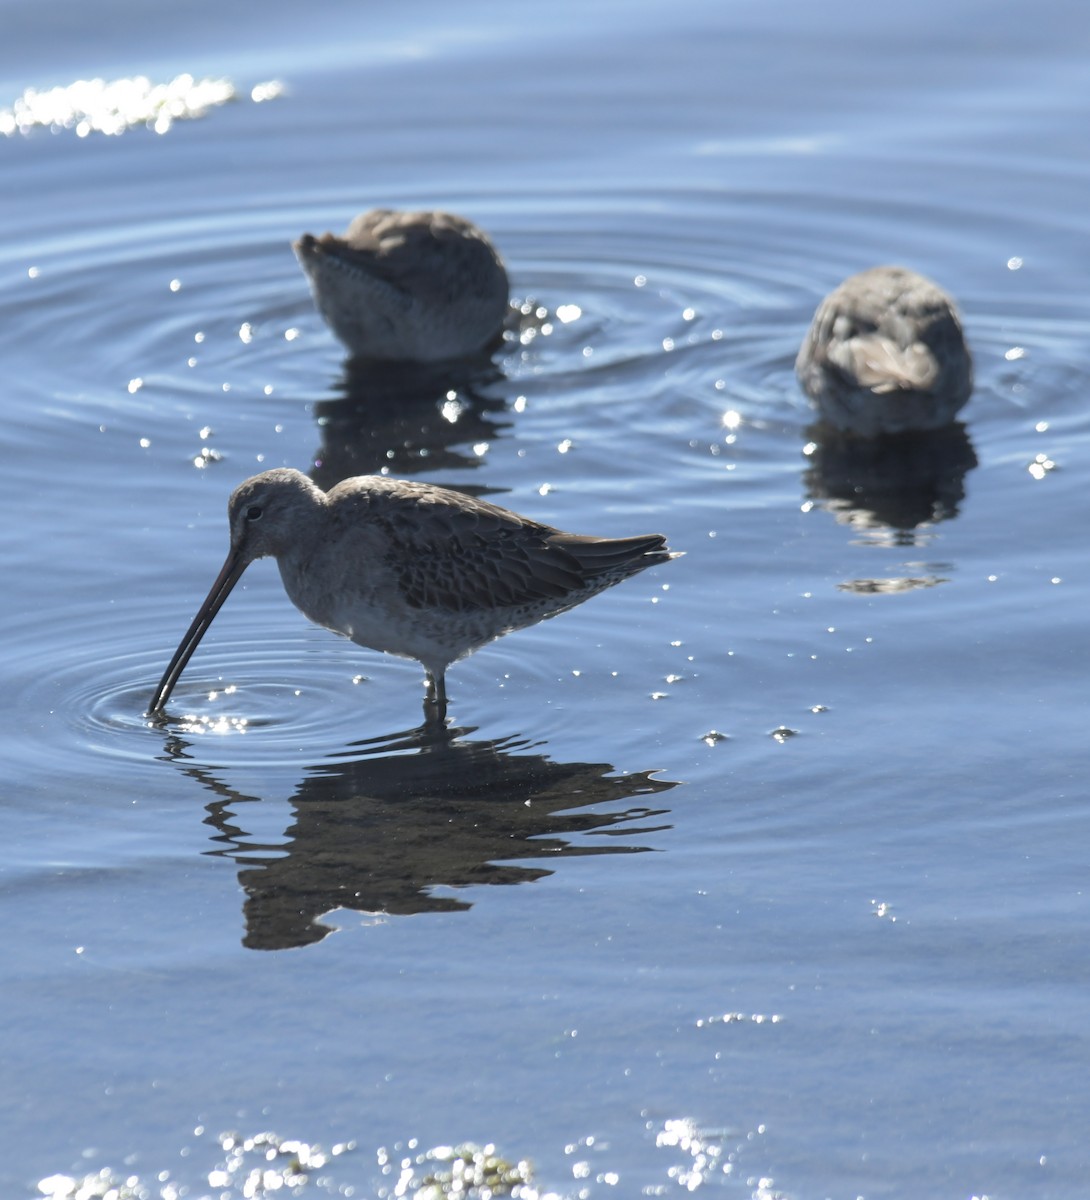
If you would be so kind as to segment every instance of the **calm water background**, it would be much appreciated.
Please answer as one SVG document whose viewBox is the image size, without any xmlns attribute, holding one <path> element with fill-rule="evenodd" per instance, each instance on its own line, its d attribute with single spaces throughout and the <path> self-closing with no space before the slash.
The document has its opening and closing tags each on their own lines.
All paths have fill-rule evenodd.
<svg viewBox="0 0 1090 1200">
<path fill-rule="evenodd" d="M 1083 4 L 714 2 L 511 5 L 193 5 L 151 13 L 133 2 L 6 3 L 0 99 L 89 77 L 229 75 L 240 88 L 280 79 L 280 99 L 232 104 L 158 135 L 140 127 L 116 138 L 41 130 L 0 140 L 0 286 L 4 379 L 0 626 L 4 964 L 0 1192 L 30 1196 L 43 1176 L 111 1168 L 158 1192 L 160 1172 L 204 1196 L 224 1128 L 358 1145 L 339 1170 L 361 1196 L 390 1191 L 389 1157 L 467 1138 L 534 1161 L 538 1183 L 563 1195 L 1072 1197 L 1090 1195 L 1090 899 L 1086 773 L 1090 304 L 1090 27 Z M 142 706 L 224 556 L 226 495 L 241 478 L 277 463 L 336 476 L 380 469 L 476 490 L 561 527 L 613 535 L 659 529 L 687 556 L 453 668 L 452 744 L 420 746 L 420 669 L 343 644 L 294 613 L 269 562 L 253 567 L 182 680 L 167 729 L 147 725 Z M 453 407 L 346 382 L 341 352 L 315 312 L 288 243 L 373 205 L 453 207 L 492 233 L 530 315 L 485 378 L 457 382 Z M 851 271 L 890 260 L 930 273 L 958 296 L 977 363 L 977 388 L 955 442 L 875 464 L 850 463 L 814 434 L 791 364 L 817 299 Z"/>
</svg>

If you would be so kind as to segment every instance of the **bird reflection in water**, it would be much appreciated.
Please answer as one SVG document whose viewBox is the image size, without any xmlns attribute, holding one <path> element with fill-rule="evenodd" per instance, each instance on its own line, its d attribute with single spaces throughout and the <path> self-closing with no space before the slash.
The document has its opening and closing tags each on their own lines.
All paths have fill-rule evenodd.
<svg viewBox="0 0 1090 1200">
<path fill-rule="evenodd" d="M 233 788 L 215 769 L 192 761 L 189 742 L 175 735 L 167 739 L 167 755 L 216 797 L 206 808 L 216 848 L 206 853 L 235 860 L 244 892 L 245 946 L 266 951 L 318 943 L 334 929 L 319 918 L 337 909 L 400 915 L 467 910 L 471 900 L 437 893 L 434 889 L 531 882 L 552 874 L 555 868 L 520 861 L 592 855 L 641 853 L 653 847 L 628 842 L 671 827 L 657 820 L 670 810 L 643 805 L 618 807 L 635 798 L 655 796 L 677 785 L 646 772 L 618 775 L 608 763 L 555 763 L 528 739 L 512 736 L 495 740 L 469 740 L 473 727 L 440 730 L 429 724 L 414 730 L 351 744 L 349 762 L 338 757 L 309 767 L 291 799 L 295 817 L 281 844 L 257 843 L 246 830 L 239 808 L 262 799 Z"/>
<path fill-rule="evenodd" d="M 921 543 L 924 530 L 939 522 L 955 518 L 965 497 L 965 477 L 978 463 L 965 425 L 955 422 L 939 429 L 888 434 L 865 438 L 839 433 L 823 426 L 811 429 L 812 439 L 804 450 L 809 463 L 803 477 L 808 496 L 833 514 L 838 522 L 864 532 L 890 531 L 893 544 L 909 546 Z"/>
<path fill-rule="evenodd" d="M 336 398 L 319 401 L 312 406 L 322 439 L 310 475 L 324 491 L 353 476 L 383 472 L 399 477 L 427 472 L 472 469 L 481 464 L 485 448 L 510 428 L 509 409 L 505 396 L 496 393 L 504 375 L 489 357 L 450 364 L 392 364 L 346 361 Z M 461 490 L 483 492 L 484 488 Z"/>
</svg>

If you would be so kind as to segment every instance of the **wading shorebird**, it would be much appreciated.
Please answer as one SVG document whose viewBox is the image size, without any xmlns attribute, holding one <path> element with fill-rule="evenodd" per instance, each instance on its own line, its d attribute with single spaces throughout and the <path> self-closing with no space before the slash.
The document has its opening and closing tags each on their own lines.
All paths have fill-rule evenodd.
<svg viewBox="0 0 1090 1200">
<path fill-rule="evenodd" d="M 406 361 L 438 361 L 471 357 L 499 340 L 509 308 L 508 278 L 502 261 L 486 235 L 470 221 L 442 211 L 405 212 L 375 209 L 355 217 L 343 238 L 328 232 L 318 237 L 306 233 L 292 245 L 308 280 L 318 309 L 335 334 L 354 356 L 366 359 Z"/>
<path fill-rule="evenodd" d="M 173 656 L 152 698 L 149 713 L 159 713 L 219 609 L 251 561 L 275 556 L 288 598 L 312 621 L 365 647 L 420 661 L 426 672 L 428 710 L 441 719 L 446 709 L 445 672 L 450 665 L 498 637 L 563 612 L 632 575 L 675 557 L 659 533 L 616 539 L 567 533 L 465 494 L 432 485 L 373 476 L 351 477 L 325 493 L 300 471 L 274 468 L 242 482 L 229 499 L 230 550 L 220 573 Z"/>
<path fill-rule="evenodd" d="M 820 303 L 794 365 L 802 387 L 828 424 L 842 431 L 868 437 L 889 433 L 940 428 L 950 423 L 972 392 L 972 363 L 953 300 L 942 288 L 924 277 L 903 267 L 879 266 L 849 277 Z"/>
</svg>

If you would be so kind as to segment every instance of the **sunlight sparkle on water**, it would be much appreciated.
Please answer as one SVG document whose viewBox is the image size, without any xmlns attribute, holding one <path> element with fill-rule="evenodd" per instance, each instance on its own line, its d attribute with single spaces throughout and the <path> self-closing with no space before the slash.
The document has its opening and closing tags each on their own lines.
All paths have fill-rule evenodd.
<svg viewBox="0 0 1090 1200">
<path fill-rule="evenodd" d="M 216 716 L 192 714 L 187 714 L 183 719 L 180 726 L 184 732 L 192 734 L 222 735 L 246 733 L 249 719 L 243 717 L 233 717 L 225 715 Z M 220 693 L 214 691 L 209 693 L 208 701 L 215 701 Z"/>
<path fill-rule="evenodd" d="M 449 392 L 440 409 L 440 414 L 449 424 L 455 424 L 462 415 L 465 410 L 465 406 L 455 392 Z"/>
<path fill-rule="evenodd" d="M 262 103 L 283 96 L 285 88 L 282 82 L 275 80 L 271 80 L 254 86 L 251 90 L 250 97 L 254 103 Z"/>
<path fill-rule="evenodd" d="M 493 1144 L 481 1146 L 470 1143 L 453 1146 L 441 1145 L 419 1153 L 416 1139 L 410 1139 L 406 1146 L 398 1144 L 391 1148 L 379 1147 L 376 1157 L 383 1175 L 398 1178 L 394 1186 L 379 1188 L 379 1197 L 427 1197 L 431 1200 L 442 1200 L 446 1197 L 491 1196 L 517 1196 L 524 1200 L 556 1200 L 554 1194 L 539 1192 L 532 1182 L 532 1168 L 527 1160 L 509 1161 L 500 1156 Z M 402 1153 L 406 1149 L 415 1152 L 409 1155 Z"/>
<path fill-rule="evenodd" d="M 727 1174 L 732 1173 L 733 1167 L 730 1162 L 722 1163 L 723 1149 L 721 1140 L 699 1129 L 692 1120 L 684 1119 L 667 1120 L 656 1136 L 656 1147 L 681 1150 L 689 1156 L 690 1161 L 670 1167 L 668 1176 L 688 1191 L 694 1191 L 721 1171 Z"/>
<path fill-rule="evenodd" d="M 166 83 L 154 84 L 144 75 L 110 81 L 97 78 L 41 91 L 28 87 L 10 108 L 0 109 L 0 133 L 9 136 L 39 128 L 74 130 L 80 138 L 96 133 L 116 135 L 142 125 L 160 134 L 166 133 L 176 121 L 204 117 L 209 110 L 238 98 L 233 82 L 225 78 L 197 78 L 185 72 Z M 252 90 L 251 96 L 255 101 L 269 99 L 280 94 L 281 84 L 267 83 Z"/>
<path fill-rule="evenodd" d="M 328 1173 L 336 1158 L 357 1148 L 355 1142 L 339 1143 L 327 1151 L 318 1146 L 294 1139 L 282 1139 L 273 1133 L 260 1133 L 247 1138 L 233 1133 L 224 1133 L 217 1139 L 225 1158 L 207 1171 L 207 1180 L 220 1196 L 257 1198 L 278 1194 L 300 1195 L 311 1181 L 325 1194 L 353 1195 L 353 1187 L 316 1174 L 319 1170 Z M 58 1174 L 39 1180 L 37 1189 L 49 1200 L 177 1200 L 192 1193 L 188 1186 L 173 1182 L 167 1169 L 147 1178 L 133 1174 L 119 1175 L 106 1167 L 79 1178 Z M 204 1135 L 204 1127 L 199 1126 L 193 1131 L 198 1138 Z"/>
<path fill-rule="evenodd" d="M 777 1024 L 783 1021 L 783 1016 L 779 1014 L 750 1014 L 739 1012 L 728 1012 L 723 1014 L 697 1019 L 695 1024 L 698 1029 L 720 1024 L 728 1024 L 751 1023 L 759 1025 L 767 1023 L 772 1024 Z"/>
<path fill-rule="evenodd" d="M 1052 471 L 1056 469 L 1056 464 L 1047 454 L 1038 454 L 1031 463 L 1027 466 L 1028 471 L 1034 479 L 1040 480 L 1044 478 Z"/>
</svg>

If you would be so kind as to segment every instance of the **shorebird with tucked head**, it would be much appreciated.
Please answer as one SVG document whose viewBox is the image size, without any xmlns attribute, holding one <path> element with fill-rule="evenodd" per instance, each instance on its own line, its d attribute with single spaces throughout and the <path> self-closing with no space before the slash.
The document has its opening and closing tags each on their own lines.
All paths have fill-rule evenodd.
<svg viewBox="0 0 1090 1200">
<path fill-rule="evenodd" d="M 432 362 L 471 357 L 490 348 L 500 338 L 509 307 L 509 288 L 505 266 L 487 236 L 467 219 L 441 211 L 404 212 L 375 208 L 356 217 L 343 237 L 328 233 L 316 237 L 306 232 L 292 246 L 309 282 L 317 307 L 337 338 L 358 358 L 391 361 Z"/>
<path fill-rule="evenodd" d="M 425 669 L 429 710 L 441 719 L 446 707 L 445 672 L 450 665 L 498 637 L 563 612 L 632 575 L 675 557 L 658 533 L 615 539 L 566 533 L 466 494 L 422 483 L 368 475 L 345 480 L 326 493 L 296 469 L 272 469 L 242 482 L 229 499 L 230 550 L 220 573 L 173 656 L 153 696 L 149 711 L 159 713 L 219 609 L 249 564 L 260 557 L 275 556 L 288 598 L 312 621 L 365 647 L 420 661 Z"/>
<path fill-rule="evenodd" d="M 843 432 L 871 438 L 882 434 L 938 429 L 950 423 L 972 392 L 972 364 L 954 302 L 942 288 L 924 277 L 903 267 L 881 266 L 851 276 L 824 299 L 818 307 L 795 364 L 800 383 L 828 424 Z"/>
</svg>

